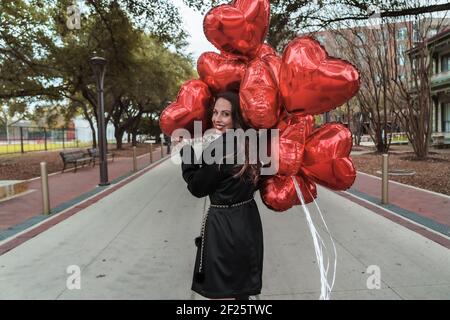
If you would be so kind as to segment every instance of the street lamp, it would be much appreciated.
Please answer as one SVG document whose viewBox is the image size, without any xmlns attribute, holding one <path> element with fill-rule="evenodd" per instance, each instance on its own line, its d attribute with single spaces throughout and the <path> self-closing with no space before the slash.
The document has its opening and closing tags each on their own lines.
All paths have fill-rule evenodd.
<svg viewBox="0 0 450 320">
<path fill-rule="evenodd" d="M 103 88 L 104 78 L 106 69 L 107 59 L 100 57 L 94 57 L 89 60 L 92 69 L 96 78 L 96 82 L 98 94 L 97 112 L 98 116 L 98 142 L 99 146 L 100 170 L 100 181 L 99 186 L 105 186 L 110 184 L 108 181 L 108 177 L 107 160 L 106 156 L 107 152 L 106 148 L 107 144 L 106 139 L 105 124 L 104 109 Z"/>
</svg>

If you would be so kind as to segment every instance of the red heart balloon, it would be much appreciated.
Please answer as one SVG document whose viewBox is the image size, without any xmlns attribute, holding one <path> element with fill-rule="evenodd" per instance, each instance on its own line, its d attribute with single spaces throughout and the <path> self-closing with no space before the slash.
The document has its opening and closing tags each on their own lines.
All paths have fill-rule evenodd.
<svg viewBox="0 0 450 320">
<path fill-rule="evenodd" d="M 279 167 L 277 174 L 289 176 L 297 174 L 301 168 L 306 138 L 310 134 L 312 125 L 311 116 L 306 117 L 297 115 L 289 115 L 288 117 L 280 121 L 277 125 L 277 127 L 280 131 L 278 151 Z"/>
<path fill-rule="evenodd" d="M 358 91 L 360 84 L 360 79 L 358 71 L 355 67 L 348 62 L 340 59 L 329 57 L 325 50 L 318 41 L 310 37 L 299 37 L 290 42 L 284 51 L 281 65 L 279 86 L 285 107 L 290 112 L 296 111 L 302 114 L 320 114 L 331 110 L 341 105 L 353 97 Z"/>
<path fill-rule="evenodd" d="M 306 139 L 313 131 L 315 120 L 313 116 L 311 115 L 304 115 L 296 113 L 291 113 L 293 114 L 289 114 L 284 118 L 284 122 L 288 125 L 300 124 L 303 126 L 304 130 L 304 140 L 301 142 L 305 145 Z"/>
<path fill-rule="evenodd" d="M 263 43 L 257 52 L 256 56 L 260 58 L 262 58 L 268 55 L 274 55 L 276 56 L 277 54 L 274 48 L 268 44 L 267 43 Z"/>
<path fill-rule="evenodd" d="M 352 146 L 352 141 L 351 132 L 343 125 L 336 123 L 328 123 L 316 130 L 308 137 L 306 142 L 301 173 L 307 176 L 314 181 L 331 189 L 338 190 L 347 190 L 353 183 L 356 176 L 356 171 L 352 162 L 349 156 Z"/>
<path fill-rule="evenodd" d="M 245 64 L 248 63 L 249 59 L 249 57 L 242 55 L 235 54 L 229 53 L 225 51 L 221 50 L 220 53 L 221 56 L 227 59 L 233 60 L 237 60 Z"/>
<path fill-rule="evenodd" d="M 274 127 L 278 121 L 280 113 L 280 99 L 277 85 L 270 68 L 269 65 L 257 57 L 249 63 L 240 88 L 240 100 L 242 116 L 247 123 L 255 129 L 268 128 Z"/>
<path fill-rule="evenodd" d="M 218 49 L 232 54 L 248 56 L 253 58 L 263 42 L 268 30 L 269 22 L 270 8 L 269 0 L 234 0 L 231 4 L 218 6 L 209 11 L 206 15 L 203 24 L 205 37 Z"/>
<path fill-rule="evenodd" d="M 257 53 L 257 57 L 263 60 L 269 65 L 272 72 L 273 76 L 276 81 L 277 87 L 279 84 L 279 74 L 281 67 L 281 59 L 276 52 L 271 46 L 267 44 L 263 44 L 260 48 Z"/>
<path fill-rule="evenodd" d="M 194 121 L 202 121 L 202 131 L 204 132 L 209 125 L 209 119 L 207 119 L 207 108 L 209 107 L 211 99 L 211 94 L 207 84 L 206 84 L 200 80 L 189 80 L 183 84 L 178 94 L 176 102 L 171 103 L 161 114 L 159 124 L 163 133 L 170 136 L 175 129 L 182 128 L 187 129 L 192 135 L 194 132 Z"/>
<path fill-rule="evenodd" d="M 281 68 L 282 61 L 280 57 L 277 55 L 267 55 L 262 58 L 263 62 L 264 61 L 269 65 L 272 72 L 273 76 L 276 81 L 277 87 L 279 87 L 279 76 Z M 281 100 L 281 95 L 280 98 Z"/>
<path fill-rule="evenodd" d="M 269 208 L 275 211 L 281 212 L 287 210 L 293 206 L 301 204 L 300 200 L 297 195 L 294 184 L 290 176 L 282 176 L 276 175 L 268 178 L 261 183 L 260 193 L 263 203 Z M 315 184 L 306 177 L 299 175 L 295 176 L 295 177 L 300 187 L 300 190 L 306 203 L 312 202 L 317 196 L 317 192 Z"/>
<path fill-rule="evenodd" d="M 213 52 L 204 52 L 199 58 L 197 64 L 197 70 L 201 80 L 205 82 L 213 92 L 217 93 L 218 92 L 231 90 L 232 91 L 238 91 L 242 79 L 245 73 L 245 64 L 237 59 L 230 59 Z"/>
</svg>

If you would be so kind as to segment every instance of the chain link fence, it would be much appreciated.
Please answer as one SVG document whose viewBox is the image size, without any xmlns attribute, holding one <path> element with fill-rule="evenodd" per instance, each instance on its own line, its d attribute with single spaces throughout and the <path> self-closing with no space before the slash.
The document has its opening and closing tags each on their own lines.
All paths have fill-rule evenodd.
<svg viewBox="0 0 450 320">
<path fill-rule="evenodd" d="M 92 139 L 88 140 L 84 139 L 79 139 L 80 133 L 80 129 L 69 128 L 51 129 L 38 127 L 20 126 L 12 126 L 6 127 L 0 127 L 0 154 L 22 153 L 29 152 L 54 150 L 70 148 L 77 148 L 88 147 L 92 145 Z M 89 136 L 90 130 L 87 132 L 83 132 L 82 136 Z"/>
</svg>

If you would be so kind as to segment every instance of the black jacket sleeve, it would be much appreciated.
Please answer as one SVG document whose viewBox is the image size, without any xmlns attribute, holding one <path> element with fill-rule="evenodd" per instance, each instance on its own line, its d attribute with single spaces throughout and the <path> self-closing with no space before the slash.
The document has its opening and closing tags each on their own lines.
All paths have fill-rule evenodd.
<svg viewBox="0 0 450 320">
<path fill-rule="evenodd" d="M 195 154 L 194 150 L 191 145 L 185 145 L 181 150 L 180 154 L 182 161 L 182 172 L 183 178 L 187 183 L 187 187 L 191 194 L 196 197 L 201 198 L 206 196 L 212 193 L 217 189 L 218 183 L 220 179 L 220 172 L 218 164 L 205 164 L 202 160 L 202 165 L 198 164 L 195 164 L 194 160 L 195 158 Z M 190 162 L 185 161 L 183 155 L 190 151 L 186 148 L 190 148 L 191 156 Z"/>
<path fill-rule="evenodd" d="M 256 190 L 260 190 L 262 187 L 264 183 L 270 176 L 264 176 L 260 175 L 258 179 L 257 185 L 256 186 Z"/>
</svg>

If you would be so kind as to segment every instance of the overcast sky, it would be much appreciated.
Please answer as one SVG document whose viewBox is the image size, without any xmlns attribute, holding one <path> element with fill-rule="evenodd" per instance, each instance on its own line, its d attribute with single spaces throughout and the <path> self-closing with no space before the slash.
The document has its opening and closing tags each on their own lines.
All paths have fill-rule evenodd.
<svg viewBox="0 0 450 320">
<path fill-rule="evenodd" d="M 184 29 L 190 34 L 188 51 L 191 52 L 195 60 L 196 61 L 201 54 L 206 51 L 213 51 L 218 52 L 218 50 L 208 41 L 204 35 L 203 30 L 203 20 L 204 16 L 200 13 L 184 5 L 182 0 L 172 0 L 175 5 L 179 8 L 184 21 Z"/>
</svg>

